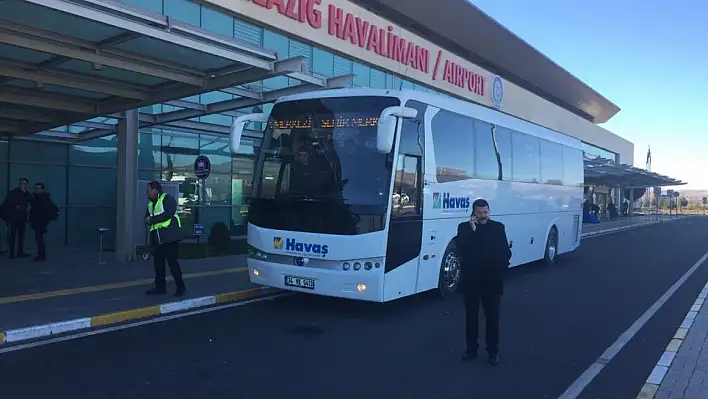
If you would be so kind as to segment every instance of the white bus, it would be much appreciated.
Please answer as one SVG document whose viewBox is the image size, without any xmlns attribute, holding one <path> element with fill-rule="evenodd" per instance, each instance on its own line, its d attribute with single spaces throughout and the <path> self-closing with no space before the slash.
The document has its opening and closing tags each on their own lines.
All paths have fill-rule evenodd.
<svg viewBox="0 0 708 399">
<path fill-rule="evenodd" d="M 511 267 L 542 259 L 553 264 L 558 255 L 577 249 L 580 239 L 584 173 L 581 141 L 486 107 L 439 95 L 412 91 L 361 89 L 341 89 L 298 94 L 281 98 L 274 105 L 270 114 L 243 115 L 233 122 L 229 148 L 236 153 L 244 127 L 250 123 L 267 123 L 257 161 L 248 218 L 249 272 L 252 283 L 294 291 L 377 302 L 383 302 L 434 289 L 446 296 L 458 289 L 460 268 L 454 240 L 458 224 L 469 219 L 473 200 L 484 197 L 489 203 L 493 219 L 504 222 L 513 252 Z"/>
</svg>

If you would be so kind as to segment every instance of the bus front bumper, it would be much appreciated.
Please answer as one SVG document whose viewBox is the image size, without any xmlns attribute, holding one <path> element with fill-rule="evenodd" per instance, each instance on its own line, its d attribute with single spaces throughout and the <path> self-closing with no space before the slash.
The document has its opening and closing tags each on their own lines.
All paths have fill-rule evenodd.
<svg viewBox="0 0 708 399">
<path fill-rule="evenodd" d="M 319 295 L 376 302 L 383 302 L 383 273 L 379 270 L 355 270 L 344 271 L 295 266 L 257 260 L 249 258 L 247 262 L 250 281 L 255 284 L 292 291 Z"/>
</svg>

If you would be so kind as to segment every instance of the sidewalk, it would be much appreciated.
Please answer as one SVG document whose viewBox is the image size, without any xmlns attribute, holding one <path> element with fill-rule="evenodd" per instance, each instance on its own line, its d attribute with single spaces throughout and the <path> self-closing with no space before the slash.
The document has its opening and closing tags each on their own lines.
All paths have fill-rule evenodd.
<svg viewBox="0 0 708 399">
<path fill-rule="evenodd" d="M 112 260 L 110 253 L 106 255 L 106 264 L 98 264 L 98 252 L 64 248 L 59 248 L 50 253 L 50 261 L 43 263 L 33 262 L 29 259 L 16 259 L 0 258 L 0 344 L 27 340 L 68 331 L 116 323 L 235 300 L 241 300 L 261 295 L 267 292 L 250 283 L 247 273 L 245 254 L 213 258 L 180 260 L 188 292 L 185 297 L 177 299 L 170 295 L 149 297 L 143 292 L 153 285 L 154 274 L 151 259 L 146 261 L 141 259 L 132 263 L 122 263 Z M 168 276 L 168 291 L 174 291 L 172 279 Z"/>
<path fill-rule="evenodd" d="M 708 305 L 704 306 L 704 302 L 708 296 L 708 284 L 706 284 L 696 300 L 648 378 L 637 398 L 642 399 L 704 399 L 708 398 Z"/>
<path fill-rule="evenodd" d="M 602 222 L 595 224 L 584 223 L 582 226 L 582 236 L 583 238 L 601 234 L 631 229 L 642 226 L 646 226 L 661 223 L 662 221 L 648 219 L 644 216 L 638 216 L 640 215 L 629 218 L 625 218 L 623 217 L 616 220 Z M 663 222 L 668 222 L 680 219 L 685 216 L 673 216 L 671 217 L 665 216 Z"/>
</svg>

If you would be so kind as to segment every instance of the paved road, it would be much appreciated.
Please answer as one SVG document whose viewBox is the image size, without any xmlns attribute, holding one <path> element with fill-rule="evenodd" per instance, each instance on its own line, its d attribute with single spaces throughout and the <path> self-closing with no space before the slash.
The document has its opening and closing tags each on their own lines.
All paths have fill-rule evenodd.
<svg viewBox="0 0 708 399">
<path fill-rule="evenodd" d="M 503 303 L 502 342 L 502 364 L 495 369 L 482 362 L 463 363 L 458 359 L 463 348 L 463 315 L 460 300 L 442 301 L 429 294 L 385 304 L 358 303 L 310 296 L 289 297 L 0 355 L 0 394 L 9 398 L 61 397 L 76 399 L 155 397 L 188 398 L 375 398 L 447 398 L 516 399 L 557 398 L 595 359 L 705 253 L 708 218 L 693 218 L 585 240 L 579 250 L 553 269 L 532 265 L 511 272 Z M 708 266 L 701 267 L 587 389 L 581 398 L 626 399 L 635 397 L 663 349 L 708 278 Z"/>
</svg>

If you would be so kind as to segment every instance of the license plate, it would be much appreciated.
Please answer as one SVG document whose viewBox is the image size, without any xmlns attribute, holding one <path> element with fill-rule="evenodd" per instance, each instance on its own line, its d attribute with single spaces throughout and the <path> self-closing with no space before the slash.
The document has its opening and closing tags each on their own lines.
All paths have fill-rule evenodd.
<svg viewBox="0 0 708 399">
<path fill-rule="evenodd" d="M 314 290 L 315 286 L 315 279 L 304 278 L 291 276 L 285 276 L 285 285 L 290 286 L 309 289 Z"/>
</svg>

